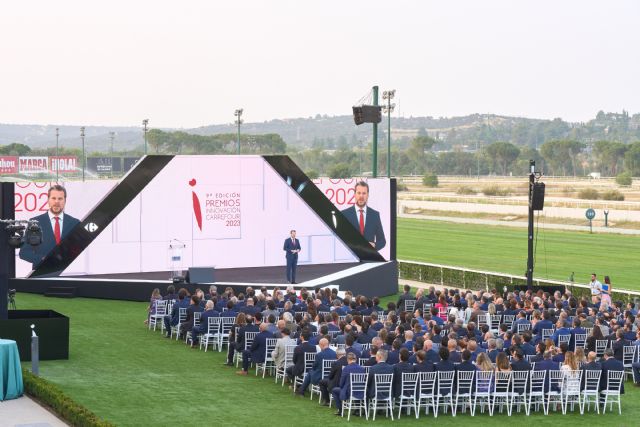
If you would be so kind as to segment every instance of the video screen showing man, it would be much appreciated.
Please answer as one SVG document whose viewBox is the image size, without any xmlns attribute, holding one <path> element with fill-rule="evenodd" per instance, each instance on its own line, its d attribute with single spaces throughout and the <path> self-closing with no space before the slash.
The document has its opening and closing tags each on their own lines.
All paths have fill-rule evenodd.
<svg viewBox="0 0 640 427">
<path fill-rule="evenodd" d="M 51 187 L 48 191 L 48 202 L 49 210 L 45 213 L 30 219 L 38 221 L 42 232 L 42 242 L 39 246 L 23 245 L 20 250 L 19 257 L 26 261 L 31 262 L 34 270 L 42 261 L 70 232 L 80 221 L 64 212 L 66 201 L 67 192 L 63 186 L 56 184 Z"/>
<path fill-rule="evenodd" d="M 355 205 L 342 211 L 342 213 L 349 221 L 364 237 L 375 249 L 379 251 L 385 247 L 386 241 L 384 232 L 381 221 L 379 212 L 367 205 L 369 194 L 369 185 L 363 181 L 358 181 L 355 186 Z"/>
</svg>

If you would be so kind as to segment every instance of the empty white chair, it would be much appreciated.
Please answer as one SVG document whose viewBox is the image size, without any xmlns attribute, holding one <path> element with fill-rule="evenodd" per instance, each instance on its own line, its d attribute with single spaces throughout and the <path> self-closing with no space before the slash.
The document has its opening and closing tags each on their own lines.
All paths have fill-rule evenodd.
<svg viewBox="0 0 640 427">
<path fill-rule="evenodd" d="M 530 371 L 514 371 L 512 374 L 512 388 L 510 398 L 510 409 L 512 412 L 515 405 L 519 413 L 522 406 L 525 410 L 525 412 L 528 416 L 528 400 L 527 395 L 528 389 L 527 389 L 530 373 Z"/>
<path fill-rule="evenodd" d="M 553 370 L 548 372 L 548 388 L 546 391 L 546 399 L 545 414 L 547 416 L 552 403 L 562 406 L 562 389 L 564 377 L 564 373 L 558 370 Z"/>
<path fill-rule="evenodd" d="M 458 371 L 456 374 L 456 390 L 454 402 L 452 408 L 452 416 L 456 416 L 456 412 L 459 405 L 461 405 L 462 412 L 464 413 L 467 406 L 472 413 L 472 390 L 475 373 L 475 371 Z"/>
<path fill-rule="evenodd" d="M 495 388 L 491 396 L 491 408 L 490 413 L 492 416 L 495 412 L 495 404 L 499 405 L 500 412 L 502 412 L 503 407 L 507 407 L 507 413 L 510 417 L 511 413 L 510 398 L 511 391 L 512 375 L 512 371 L 495 372 Z"/>
<path fill-rule="evenodd" d="M 573 411 L 574 406 L 577 402 L 579 408 L 581 408 L 581 394 L 582 374 L 582 370 L 576 370 L 572 371 L 563 371 L 564 377 L 562 387 L 562 408 L 563 414 L 566 414 L 569 403 L 571 404 L 571 410 Z"/>
<path fill-rule="evenodd" d="M 584 370 L 584 386 L 581 395 L 581 406 L 580 410 L 581 414 L 584 414 L 585 403 L 588 411 L 590 407 L 592 401 L 598 414 L 599 412 L 599 388 L 602 371 L 598 369 L 599 370 Z"/>
<path fill-rule="evenodd" d="M 182 323 L 186 321 L 187 313 L 187 308 L 179 308 L 178 315 L 178 323 L 174 326 L 171 327 L 170 336 L 171 338 L 175 332 L 176 335 L 176 339 L 177 341 L 181 332 L 180 329 Z"/>
<path fill-rule="evenodd" d="M 545 340 L 551 337 L 555 331 L 553 328 L 549 328 L 551 329 L 542 329 L 542 340 Z"/>
<path fill-rule="evenodd" d="M 530 371 L 529 379 L 529 383 L 527 395 L 527 399 L 526 414 L 529 415 L 533 404 L 534 404 L 537 411 L 541 404 L 546 414 L 545 408 L 546 388 L 545 384 L 547 371 L 542 370 L 538 371 L 532 370 L 534 371 Z"/>
<path fill-rule="evenodd" d="M 420 372 L 416 397 L 415 415 L 418 419 L 420 411 L 420 408 L 424 406 L 425 410 L 425 414 L 429 414 L 429 406 L 435 411 L 436 386 L 437 374 L 436 372 Z"/>
<path fill-rule="evenodd" d="M 415 307 L 416 300 L 414 299 L 408 299 L 404 301 L 405 311 L 412 312 L 414 311 Z"/>
<path fill-rule="evenodd" d="M 400 395 L 397 400 L 398 412 L 398 418 L 401 418 L 401 413 L 404 407 L 407 411 L 407 415 L 409 415 L 411 408 L 416 408 L 416 392 L 419 379 L 419 373 L 413 373 L 403 372 L 402 377 Z"/>
<path fill-rule="evenodd" d="M 558 335 L 558 346 L 559 346 L 563 343 L 569 344 L 571 336 L 568 334 L 560 334 L 562 335 Z"/>
<path fill-rule="evenodd" d="M 436 399 L 434 406 L 434 417 L 437 417 L 439 407 L 442 406 L 446 414 L 447 408 L 450 407 L 453 414 L 454 410 L 453 403 L 454 403 L 453 394 L 454 391 L 453 386 L 455 375 L 455 371 L 439 371 L 437 377 L 438 377 Z"/>
<path fill-rule="evenodd" d="M 222 317 L 220 329 L 217 335 L 217 343 L 218 351 L 221 352 L 224 344 L 229 344 L 229 338 L 231 329 L 235 323 L 235 319 L 231 317 Z"/>
<path fill-rule="evenodd" d="M 251 346 L 254 340 L 254 339 L 258 332 L 245 332 L 244 339 L 244 350 L 248 350 Z M 236 361 L 236 366 L 237 368 L 239 364 L 242 360 L 242 351 L 237 351 L 234 353 L 235 363 Z"/>
<path fill-rule="evenodd" d="M 585 334 L 575 334 L 573 351 L 574 351 L 578 348 L 584 348 L 586 344 L 587 336 L 586 332 Z"/>
</svg>

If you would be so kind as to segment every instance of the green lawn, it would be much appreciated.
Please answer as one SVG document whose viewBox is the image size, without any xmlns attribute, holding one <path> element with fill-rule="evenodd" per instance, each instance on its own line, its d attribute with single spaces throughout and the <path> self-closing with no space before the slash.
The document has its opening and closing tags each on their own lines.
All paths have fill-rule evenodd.
<svg viewBox="0 0 640 427">
<path fill-rule="evenodd" d="M 402 218 L 398 220 L 398 258 L 446 265 L 463 266 L 468 268 L 523 275 L 526 269 L 527 253 L 527 231 L 523 229 L 506 227 L 451 223 L 445 222 Z M 575 271 L 575 282 L 588 283 L 591 272 L 596 272 L 602 282 L 604 274 L 610 276 L 614 287 L 640 291 L 639 265 L 640 237 L 631 235 L 601 234 L 568 231 L 546 230 L 539 227 L 534 277 L 565 280 Z"/>
<path fill-rule="evenodd" d="M 160 334 L 148 331 L 143 324 L 146 304 L 140 303 L 91 299 L 57 299 L 22 293 L 17 296 L 18 309 L 55 309 L 71 318 L 70 357 L 68 361 L 46 361 L 41 363 L 41 375 L 59 386 L 73 398 L 100 416 L 118 425 L 129 426 L 248 425 L 313 426 L 346 423 L 327 408 L 318 406 L 317 402 L 293 397 L 288 389 L 274 384 L 272 379 L 235 376 L 235 369 L 223 367 L 223 353 L 192 350 L 180 342 L 163 338 Z M 640 391 L 628 385 L 628 393 L 623 398 L 623 416 L 590 414 L 583 417 L 573 414 L 533 415 L 524 420 L 525 414 L 517 414 L 510 418 L 505 415 L 497 415 L 489 420 L 488 414 L 472 418 L 465 414 L 453 418 L 449 415 L 438 416 L 438 426 L 475 426 L 484 422 L 493 426 L 512 426 L 514 422 L 524 422 L 528 425 L 549 426 L 557 425 L 582 427 L 587 423 L 605 426 L 636 426 L 640 417 Z M 413 426 L 436 423 L 431 415 L 417 421 L 412 417 L 403 417 L 397 424 Z M 365 421 L 355 417 L 350 424 L 363 425 Z M 391 424 L 390 420 L 378 418 L 376 424 Z"/>
</svg>

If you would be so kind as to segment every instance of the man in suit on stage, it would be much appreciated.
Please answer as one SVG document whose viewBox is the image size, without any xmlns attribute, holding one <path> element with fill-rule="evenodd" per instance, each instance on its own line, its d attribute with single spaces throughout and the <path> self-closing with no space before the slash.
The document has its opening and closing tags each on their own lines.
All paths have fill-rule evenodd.
<svg viewBox="0 0 640 427">
<path fill-rule="evenodd" d="M 290 283 L 295 284 L 297 264 L 298 260 L 298 254 L 301 250 L 300 242 L 296 237 L 296 230 L 291 230 L 290 237 L 284 241 L 283 251 L 284 250 L 286 254 L 286 263 L 287 261 L 286 273 L 287 281 Z"/>
<path fill-rule="evenodd" d="M 80 221 L 64 212 L 67 194 L 65 188 L 58 184 L 54 184 L 48 191 L 48 204 L 49 208 L 48 212 L 30 219 L 38 221 L 40 227 L 42 232 L 42 242 L 39 246 L 23 245 L 20 250 L 19 254 L 20 258 L 31 263 L 34 270 L 41 262 L 70 232 Z"/>
<path fill-rule="evenodd" d="M 342 211 L 342 213 L 348 220 L 364 237 L 376 250 L 380 251 L 386 245 L 386 241 L 381 221 L 379 212 L 368 206 L 367 205 L 369 194 L 369 187 L 367 183 L 363 181 L 359 181 L 355 187 L 355 205 Z"/>
</svg>

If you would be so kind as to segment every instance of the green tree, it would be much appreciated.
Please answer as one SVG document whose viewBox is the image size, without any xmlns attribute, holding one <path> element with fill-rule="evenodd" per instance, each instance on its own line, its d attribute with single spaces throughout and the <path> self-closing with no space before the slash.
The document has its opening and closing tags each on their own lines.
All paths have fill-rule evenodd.
<svg viewBox="0 0 640 427">
<path fill-rule="evenodd" d="M 503 175 L 507 175 L 509 170 L 513 165 L 520 153 L 520 149 L 516 146 L 508 142 L 494 142 L 485 148 L 486 153 L 493 162 L 496 167 L 493 169 L 499 171 Z"/>
<path fill-rule="evenodd" d="M 352 173 L 350 169 L 349 164 L 342 162 L 343 163 L 338 163 L 334 165 L 329 169 L 328 173 L 330 178 L 348 178 L 352 177 Z"/>
<path fill-rule="evenodd" d="M 598 161 L 600 172 L 608 176 L 616 176 L 618 169 L 618 165 L 623 162 L 625 154 L 628 148 L 628 145 L 618 142 L 601 140 L 596 142 L 593 148 L 593 152 Z"/>
<path fill-rule="evenodd" d="M 31 153 L 31 148 L 24 144 L 16 143 L 12 143 L 4 146 L 0 146 L 0 154 L 16 156 L 23 156 L 27 155 Z"/>
<path fill-rule="evenodd" d="M 583 143 L 571 140 L 555 140 L 545 142 L 541 148 L 541 153 L 545 160 L 546 165 L 550 168 L 553 174 L 565 176 L 569 173 L 575 176 L 577 172 L 577 155 L 581 153 L 585 146 Z"/>
<path fill-rule="evenodd" d="M 640 176 L 640 141 L 634 143 L 629 145 L 628 149 L 625 155 L 624 161 L 625 169 L 630 172 L 632 176 Z"/>
</svg>

